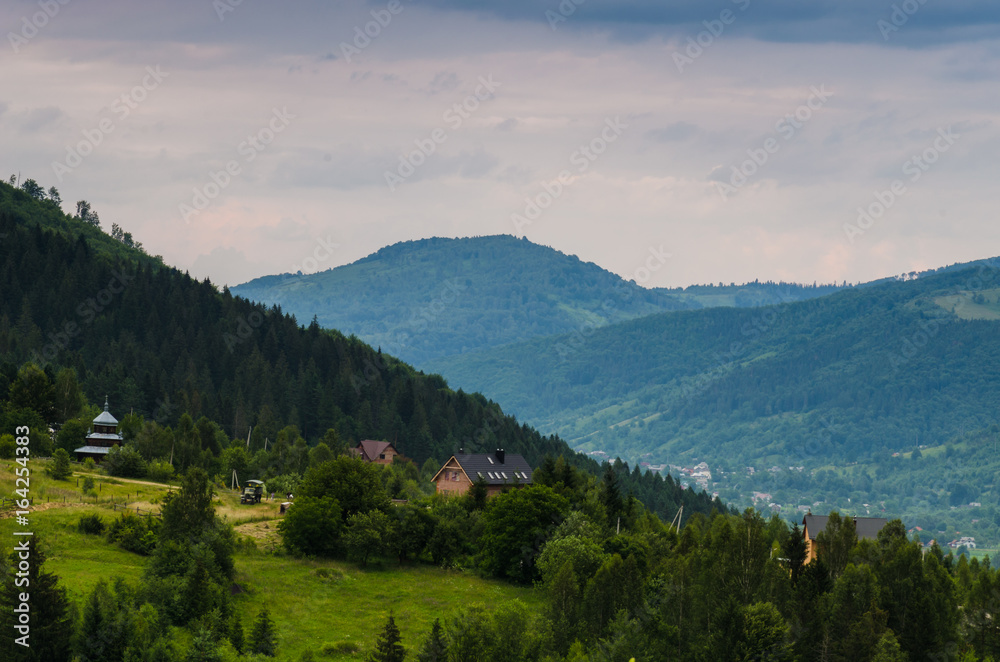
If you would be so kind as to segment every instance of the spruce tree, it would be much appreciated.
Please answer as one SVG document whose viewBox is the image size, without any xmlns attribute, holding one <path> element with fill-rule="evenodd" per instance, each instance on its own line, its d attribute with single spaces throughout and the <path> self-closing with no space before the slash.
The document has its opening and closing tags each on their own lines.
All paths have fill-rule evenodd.
<svg viewBox="0 0 1000 662">
<path fill-rule="evenodd" d="M 234 649 L 241 654 L 244 652 L 245 642 L 243 627 L 242 622 L 238 614 L 234 614 L 231 620 L 229 639 Z"/>
<path fill-rule="evenodd" d="M 62 448 L 58 448 L 53 455 L 53 463 L 49 471 L 50 475 L 57 480 L 65 480 L 69 478 L 72 473 L 70 466 L 70 457 L 67 451 Z"/>
<path fill-rule="evenodd" d="M 429 637 L 426 639 L 418 653 L 418 662 L 445 662 L 447 659 L 447 648 L 442 627 L 439 619 L 435 619 Z"/>
<path fill-rule="evenodd" d="M 401 637 L 400 632 L 394 621 L 394 617 L 390 614 L 387 622 L 383 630 L 377 639 L 375 649 L 369 656 L 369 662 L 403 662 L 406 656 L 406 652 L 401 643 Z"/>
<path fill-rule="evenodd" d="M 251 653 L 273 657 L 276 655 L 277 642 L 276 629 L 274 624 L 269 615 L 267 608 L 265 606 L 261 610 L 251 632 L 249 651 Z"/>
<path fill-rule="evenodd" d="M 793 588 L 796 585 L 807 555 L 807 550 L 803 534 L 797 523 L 794 523 L 790 535 L 783 545 L 783 552 L 788 564 L 791 574 L 790 576 Z"/>
<path fill-rule="evenodd" d="M 54 574 L 41 571 L 45 558 L 34 537 L 27 539 L 27 554 L 30 565 L 25 576 L 29 582 L 30 590 L 16 585 L 18 563 L 22 560 L 15 549 L 9 559 L 0 556 L 0 626 L 4 634 L 0 639 L 0 658 L 6 662 L 62 660 L 69 659 L 73 625 L 73 619 L 65 589 L 59 585 L 59 578 Z M 23 592 L 29 594 L 29 647 L 19 645 L 15 640 L 23 635 L 14 628 L 21 623 L 15 610 L 21 606 L 20 596 Z"/>
</svg>

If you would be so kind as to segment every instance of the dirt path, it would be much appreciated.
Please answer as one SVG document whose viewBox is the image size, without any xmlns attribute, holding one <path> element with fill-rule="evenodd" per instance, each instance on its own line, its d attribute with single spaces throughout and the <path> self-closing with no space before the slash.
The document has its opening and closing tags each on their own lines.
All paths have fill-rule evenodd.
<svg viewBox="0 0 1000 662">
<path fill-rule="evenodd" d="M 48 502 L 29 507 L 29 515 L 54 508 L 81 507 L 95 505 L 90 503 L 68 502 Z M 0 512 L 0 519 L 7 519 L 15 516 L 15 510 L 12 510 Z"/>
<path fill-rule="evenodd" d="M 107 479 L 125 483 L 145 485 L 170 489 L 179 489 L 179 485 L 169 485 L 167 484 L 120 477 L 106 477 Z M 89 476 L 93 478 L 95 474 L 75 472 L 74 471 L 73 476 L 85 477 Z M 106 478 L 102 476 L 101 478 Z"/>
</svg>

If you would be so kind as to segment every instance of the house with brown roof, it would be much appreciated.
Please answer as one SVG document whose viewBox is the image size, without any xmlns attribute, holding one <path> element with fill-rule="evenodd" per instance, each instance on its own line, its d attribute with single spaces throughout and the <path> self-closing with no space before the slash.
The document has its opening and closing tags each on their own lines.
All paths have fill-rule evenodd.
<svg viewBox="0 0 1000 662">
<path fill-rule="evenodd" d="M 389 441 L 362 440 L 357 447 L 351 450 L 353 454 L 367 461 L 385 465 L 391 465 L 395 456 L 403 457 L 394 447 Z"/>
<path fill-rule="evenodd" d="M 492 496 L 512 487 L 521 487 L 532 483 L 532 468 L 520 454 L 508 454 L 502 449 L 498 449 L 492 454 L 477 454 L 465 453 L 461 448 L 458 454 L 452 456 L 442 467 L 433 478 L 438 492 L 456 495 L 465 494 L 476 480 L 483 480 L 487 487 L 487 497 Z"/>
<path fill-rule="evenodd" d="M 802 530 L 806 545 L 806 558 L 804 564 L 808 564 L 818 556 L 818 547 L 816 540 L 817 535 L 826 529 L 830 517 L 807 514 L 803 517 Z M 844 519 L 853 519 L 858 540 L 865 539 L 875 540 L 882 529 L 889 521 L 884 518 L 867 518 L 844 516 Z"/>
</svg>

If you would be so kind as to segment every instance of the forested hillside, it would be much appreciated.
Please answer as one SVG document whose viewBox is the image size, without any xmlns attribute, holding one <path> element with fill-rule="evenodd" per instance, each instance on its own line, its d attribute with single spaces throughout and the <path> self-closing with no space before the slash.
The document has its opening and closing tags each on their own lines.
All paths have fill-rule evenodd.
<svg viewBox="0 0 1000 662">
<path fill-rule="evenodd" d="M 760 283 L 697 286 L 667 290 L 642 288 L 642 281 L 668 264 L 669 256 L 655 250 L 639 257 L 637 272 L 628 281 L 596 265 L 527 240 L 505 235 L 456 239 L 436 238 L 394 244 L 354 263 L 316 274 L 267 276 L 232 288 L 234 293 L 265 304 L 277 304 L 302 319 L 317 318 L 321 326 L 338 329 L 422 367 L 427 360 L 554 334 L 583 331 L 661 311 L 718 306 L 754 306 L 821 296 L 840 287 Z"/>
<path fill-rule="evenodd" d="M 80 387 L 82 399 L 98 405 L 108 396 L 116 413 L 138 416 L 133 433 L 149 423 L 159 426 L 143 438 L 154 439 L 146 461 L 175 459 L 178 471 L 192 465 L 218 469 L 217 456 L 234 439 L 249 439 L 251 453 L 273 444 L 288 425 L 296 428 L 282 436 L 290 446 L 300 436 L 312 446 L 332 432 L 344 444 L 368 438 L 392 440 L 403 453 L 421 464 L 430 457 L 441 463 L 455 450 L 486 451 L 500 447 L 523 454 L 535 466 L 547 455 L 561 455 L 595 475 L 601 470 L 595 462 L 571 452 L 563 442 L 521 424 L 483 396 L 451 390 L 442 378 L 422 373 L 355 338 L 322 329 L 315 321 L 305 328 L 278 307 L 264 308 L 150 259 L 137 249 L 97 250 L 88 238 L 94 227 L 65 216 L 58 220 L 66 230 L 50 230 L 53 206 L 0 183 L 5 193 L 0 209 L 0 399 L 4 406 L 4 433 L 29 423 L 36 434 L 80 416 L 84 402 L 61 395 Z M 640 486 L 641 476 L 622 467 L 625 490 L 643 494 L 645 501 L 665 515 L 683 502 L 708 513 L 712 502 L 657 478 Z"/>
<path fill-rule="evenodd" d="M 891 281 L 807 301 L 757 309 L 718 309 L 659 314 L 579 334 L 566 335 L 435 361 L 430 364 L 455 383 L 502 400 L 511 411 L 545 431 L 560 434 L 578 448 L 597 449 L 633 458 L 652 453 L 652 461 L 681 463 L 695 457 L 732 468 L 749 465 L 822 464 L 831 459 L 844 462 L 945 441 L 962 430 L 981 429 L 996 421 L 1000 387 L 996 369 L 1000 363 L 1000 264 L 995 259 L 907 281 Z"/>
</svg>

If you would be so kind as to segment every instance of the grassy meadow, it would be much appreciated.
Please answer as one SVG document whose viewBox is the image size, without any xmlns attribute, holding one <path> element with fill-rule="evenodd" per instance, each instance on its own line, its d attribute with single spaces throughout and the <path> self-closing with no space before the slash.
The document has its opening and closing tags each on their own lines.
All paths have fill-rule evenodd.
<svg viewBox="0 0 1000 662">
<path fill-rule="evenodd" d="M 421 565 L 371 564 L 365 569 L 346 562 L 295 558 L 284 554 L 277 530 L 279 501 L 241 506 L 237 491 L 220 490 L 215 503 L 218 514 L 233 523 L 246 542 L 236 554 L 238 594 L 233 609 L 246 615 L 245 629 L 247 633 L 261 606 L 266 603 L 279 632 L 279 660 L 294 661 L 310 649 L 319 660 L 359 660 L 370 649 L 388 614 L 393 613 L 407 649 L 415 649 L 427 634 L 435 618 L 446 619 L 460 607 L 481 602 L 490 608 L 517 598 L 533 609 L 542 598 L 535 590 L 480 578 L 476 574 Z M 15 524 L 12 502 L 16 464 L 0 460 L 0 496 L 8 499 L 0 508 L 0 538 L 4 555 L 10 553 L 14 530 L 31 530 L 38 536 L 47 556 L 45 570 L 56 573 L 78 606 L 100 579 L 121 576 L 130 581 L 139 581 L 148 558 L 125 551 L 98 536 L 82 534 L 76 528 L 81 515 L 96 513 L 109 522 L 125 504 L 133 512 L 156 512 L 164 494 L 177 486 L 105 477 L 74 464 L 74 475 L 67 481 L 55 481 L 44 473 L 44 461 L 31 461 L 30 493 L 34 500 L 27 528 Z M 95 482 L 94 493 L 82 495 L 83 478 L 89 475 Z"/>
</svg>

